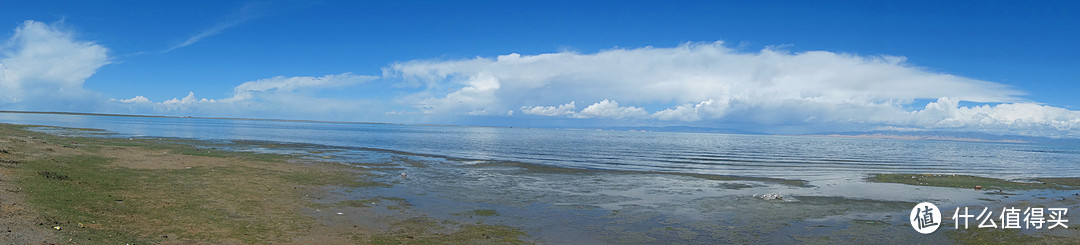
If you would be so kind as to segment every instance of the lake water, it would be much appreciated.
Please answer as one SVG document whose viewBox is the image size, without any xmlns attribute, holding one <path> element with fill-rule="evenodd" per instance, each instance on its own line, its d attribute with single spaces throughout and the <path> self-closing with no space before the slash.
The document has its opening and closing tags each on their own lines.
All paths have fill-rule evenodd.
<svg viewBox="0 0 1080 245">
<path fill-rule="evenodd" d="M 817 180 L 873 173 L 943 173 L 1016 178 L 1080 176 L 1080 144 L 1001 143 L 835 138 L 826 137 L 611 131 L 368 124 L 207 119 L 0 113 L 0 122 L 54 126 L 104 129 L 125 136 L 194 138 L 208 140 L 251 140 L 314 144 L 341 147 L 377 149 L 478 160 L 501 160 L 575 168 L 618 170 L 636 170 Z"/>
<path fill-rule="evenodd" d="M 411 203 L 407 214 L 378 205 L 373 213 L 355 214 L 350 219 L 367 220 L 380 215 L 399 217 L 407 215 L 498 224 L 521 228 L 537 241 L 556 244 L 613 244 L 830 243 L 826 238 L 861 243 L 874 243 L 886 239 L 892 243 L 950 243 L 942 232 L 921 236 L 909 226 L 908 213 L 915 202 L 931 201 L 946 211 L 961 206 L 998 208 L 1005 201 L 1044 202 L 1080 210 L 1080 194 L 1049 191 L 1003 193 L 966 189 L 865 182 L 864 176 L 875 173 L 924 173 L 976 175 L 1001 178 L 1080 177 L 1080 145 L 1066 141 L 1027 144 L 837 138 L 826 137 L 712 134 L 369 124 L 36 114 L 0 113 L 0 123 L 103 129 L 112 132 L 104 137 L 184 138 L 206 140 L 204 144 L 240 150 L 303 154 L 314 160 L 328 159 L 368 169 L 391 186 L 335 190 L 321 201 L 366 200 L 373 196 L 399 198 Z M 704 178 L 670 173 L 704 174 L 805 180 L 807 185 L 794 185 L 752 178 Z M 479 218 L 459 215 L 478 209 L 496 210 L 499 215 Z M 788 198 L 781 202 L 760 200 L 753 195 L 778 192 Z M 327 209 L 308 212 L 334 213 L 339 211 Z"/>
</svg>

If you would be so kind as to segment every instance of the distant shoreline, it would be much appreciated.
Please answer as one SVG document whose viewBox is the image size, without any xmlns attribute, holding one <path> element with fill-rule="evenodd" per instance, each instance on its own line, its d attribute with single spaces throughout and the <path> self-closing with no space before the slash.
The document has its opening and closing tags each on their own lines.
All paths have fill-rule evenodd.
<svg viewBox="0 0 1080 245">
<path fill-rule="evenodd" d="M 203 119 L 226 120 L 266 121 L 289 122 L 331 123 L 354 124 L 390 125 L 432 126 L 461 127 L 486 127 L 503 128 L 496 126 L 481 126 L 459 125 L 425 124 L 388 123 L 378 122 L 333 121 L 315 120 L 293 119 L 252 118 L 222 117 L 183 116 L 140 115 L 132 114 L 89 113 L 70 112 L 36 111 L 20 111 L 0 110 L 0 113 L 35 114 L 68 115 L 99 116 L 131 117 L 152 118 Z"/>
<path fill-rule="evenodd" d="M 462 125 L 440 124 L 418 124 L 374 122 L 339 121 L 293 119 L 253 118 L 229 117 L 178 116 L 123 114 L 99 113 L 66 112 L 44 111 L 22 111 L 0 110 L 0 113 L 29 114 L 71 115 L 153 118 L 197 119 L 230 120 L 260 121 L 283 122 L 329 123 L 348 124 L 385 125 L 414 126 L 457 127 L 492 128 L 536 128 L 534 127 L 496 126 Z M 854 134 L 850 135 L 840 134 L 806 134 L 786 135 L 790 136 L 817 137 L 847 138 L 874 139 L 921 140 L 997 143 L 1012 143 L 1027 144 L 1036 142 L 1017 139 L 985 139 L 966 137 L 923 135 L 898 135 L 876 133 L 872 134 Z M 607 128 L 547 128 L 559 130 L 606 130 L 636 132 L 660 132 L 683 133 L 725 134 L 748 135 L 761 135 L 761 133 L 753 132 L 729 132 L 725 131 L 717 132 L 683 131 L 666 131 L 662 128 L 638 129 L 631 129 L 632 127 L 622 127 L 617 129 Z M 783 136 L 783 134 L 763 134 L 767 135 L 774 135 Z"/>
<path fill-rule="evenodd" d="M 828 134 L 830 135 L 803 135 L 805 136 L 822 137 L 845 138 L 872 139 L 887 139 L 910 140 L 932 140 L 947 141 L 970 142 L 1001 143 L 1013 143 L 1024 144 L 1033 143 L 1033 142 L 1021 140 L 1008 140 L 1010 139 L 995 140 L 972 138 L 955 137 L 945 136 L 927 136 L 905 135 L 870 134 L 852 135 Z"/>
</svg>

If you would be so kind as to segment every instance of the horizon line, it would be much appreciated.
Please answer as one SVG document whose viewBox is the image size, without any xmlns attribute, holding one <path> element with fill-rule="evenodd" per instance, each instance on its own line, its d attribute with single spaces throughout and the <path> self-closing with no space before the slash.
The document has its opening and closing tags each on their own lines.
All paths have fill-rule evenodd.
<svg viewBox="0 0 1080 245">
<path fill-rule="evenodd" d="M 291 119 L 269 118 L 223 117 L 189 116 L 142 115 L 143 114 L 127 114 L 105 113 L 72 112 L 56 111 L 26 111 L 0 110 L 1 113 L 36 114 L 71 115 L 100 116 L 132 117 L 155 118 L 199 119 L 228 120 L 263 121 L 294 122 L 325 123 L 358 124 L 389 125 L 426 126 L 464 127 L 483 127 L 506 128 L 513 128 L 515 127 L 495 126 L 460 125 L 444 124 L 418 124 L 400 123 L 378 122 L 352 121 L 311 120 L 307 119 Z"/>
</svg>

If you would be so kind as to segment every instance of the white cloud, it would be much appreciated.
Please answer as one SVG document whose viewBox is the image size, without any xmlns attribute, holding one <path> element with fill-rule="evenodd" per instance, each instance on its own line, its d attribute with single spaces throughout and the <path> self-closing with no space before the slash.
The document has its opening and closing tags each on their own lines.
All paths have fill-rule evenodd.
<svg viewBox="0 0 1080 245">
<path fill-rule="evenodd" d="M 303 76 L 289 77 L 279 76 L 271 78 L 245 82 L 235 87 L 233 96 L 223 100 L 230 102 L 248 100 L 259 94 L 272 94 L 291 93 L 298 90 L 305 89 L 320 89 L 349 86 L 375 79 L 375 77 L 369 76 L 361 76 L 350 73 L 344 73 L 336 75 L 327 75 L 320 77 Z"/>
<path fill-rule="evenodd" d="M 476 112 L 486 112 L 488 108 L 498 106 L 498 97 L 494 94 L 501 86 L 500 81 L 495 77 L 485 73 L 478 73 L 467 78 L 464 87 L 441 98 L 428 98 L 420 102 L 420 108 L 425 113 L 437 113 L 450 112 L 462 110 L 467 111 L 471 115 L 481 115 Z"/>
<path fill-rule="evenodd" d="M 616 49 L 590 54 L 564 52 L 526 56 L 514 54 L 500 56 L 494 59 L 480 58 L 456 61 L 413 61 L 394 64 L 384 70 L 384 75 L 408 81 L 418 81 L 438 90 L 444 90 L 480 75 L 500 84 L 501 88 L 485 94 L 488 98 L 473 98 L 479 101 L 499 100 L 510 105 L 530 100 L 543 103 L 572 100 L 596 101 L 610 99 L 631 103 L 697 103 L 711 99 L 717 101 L 730 100 L 755 104 L 764 104 L 786 99 L 812 99 L 829 103 L 908 101 L 916 99 L 934 99 L 942 97 L 956 97 L 966 101 L 985 102 L 1017 102 L 1021 93 L 1003 85 L 945 74 L 935 73 L 905 64 L 903 58 L 887 56 L 860 56 L 819 51 L 792 53 L 781 50 L 766 49 L 759 52 L 745 53 L 727 48 L 720 43 L 688 44 L 673 48 Z M 474 104 L 478 107 L 500 106 L 488 104 Z"/>
<path fill-rule="evenodd" d="M 161 103 L 163 105 L 170 110 L 184 109 L 183 107 L 189 106 L 198 103 L 216 103 L 217 101 L 205 98 L 201 99 L 196 98 L 194 92 L 189 92 L 188 95 L 182 98 L 175 98 L 167 100 Z"/>
<path fill-rule="evenodd" d="M 563 52 L 534 55 L 509 54 L 496 57 L 459 60 L 417 60 L 392 64 L 383 70 L 383 78 L 400 80 L 403 86 L 423 87 L 423 92 L 401 97 L 413 101 L 423 112 L 465 115 L 479 111 L 497 111 L 518 109 L 524 114 L 581 118 L 649 118 L 664 121 L 747 123 L 751 124 L 862 125 L 866 127 L 927 128 L 1008 133 L 1031 129 L 1042 135 L 1075 135 L 1080 128 L 1077 113 L 1066 109 L 1039 105 L 1022 97 L 1024 93 L 1006 85 L 931 71 L 907 63 L 906 58 L 894 56 L 869 56 L 821 51 L 793 52 L 772 48 L 751 52 L 735 50 L 717 43 L 690 43 L 671 48 L 613 49 L 590 54 Z M 577 112 L 572 104 L 556 106 L 538 106 L 564 103 L 568 101 L 601 101 Z M 917 100 L 939 100 L 920 110 L 908 110 Z M 952 100 L 996 104 L 961 108 Z M 648 112 L 641 105 L 669 105 L 664 109 Z"/>
<path fill-rule="evenodd" d="M 660 120 L 698 121 L 703 117 L 707 117 L 710 115 L 718 115 L 717 116 L 724 115 L 727 108 L 727 100 L 717 102 L 711 99 L 694 104 L 689 104 L 677 105 L 676 107 L 658 111 L 653 114 L 654 117 Z"/>
<path fill-rule="evenodd" d="M 1005 85 L 930 71 L 907 63 L 902 56 L 865 56 L 821 51 L 793 52 L 770 48 L 754 52 L 733 50 L 720 43 L 690 43 L 671 48 L 614 49 L 588 54 L 565 52 L 531 55 L 510 54 L 496 57 L 459 60 L 420 60 L 396 63 L 384 68 L 381 77 L 347 73 L 321 76 L 281 76 L 240 83 L 226 98 L 198 98 L 192 91 L 183 97 L 156 102 L 139 94 L 128 99 L 105 99 L 83 88 L 84 81 L 109 62 L 108 49 L 96 43 L 76 40 L 71 31 L 39 22 L 26 20 L 0 48 L 0 104 L 7 109 L 28 109 L 220 116 L 233 116 L 378 121 L 378 115 L 402 122 L 413 120 L 440 120 L 456 116 L 513 116 L 515 110 L 527 115 L 585 119 L 598 118 L 688 122 L 757 125 L 804 125 L 818 127 L 860 126 L 867 129 L 947 130 L 1080 138 L 1080 112 L 1040 104 L 1022 98 L 1023 93 Z M 393 88 L 381 87 L 381 99 L 327 98 L 320 91 L 352 88 L 376 80 L 398 83 Z M 221 28 L 190 39 L 186 45 L 236 24 L 224 23 Z M 574 101 L 599 101 L 579 111 Z M 982 103 L 974 106 L 960 106 L 960 101 Z M 915 101 L 936 100 L 921 107 Z"/>
<path fill-rule="evenodd" d="M 127 103 L 132 104 L 132 103 L 136 104 L 147 103 L 152 103 L 152 101 L 147 98 L 143 96 L 139 95 L 132 98 L 126 99 L 111 99 L 110 101 L 114 102 Z"/>
<path fill-rule="evenodd" d="M 58 24 L 50 25 L 36 21 L 28 20 L 16 29 L 11 37 L 0 46 L 0 92 L 0 102 L 19 102 L 27 99 L 46 100 L 82 98 L 91 95 L 81 87 L 86 79 L 92 75 L 102 66 L 109 64 L 108 49 L 96 43 L 76 40 L 71 32 L 63 30 Z"/>
<path fill-rule="evenodd" d="M 942 129 L 961 129 L 974 128 L 982 131 L 998 133 L 1009 132 L 1031 135 L 1044 136 L 1080 136 L 1080 112 L 1032 103 L 1014 103 L 965 107 L 960 107 L 958 98 L 941 98 L 935 102 L 928 103 L 922 110 L 910 112 L 910 117 L 913 122 L 908 124 L 929 128 Z"/>
<path fill-rule="evenodd" d="M 531 107 L 527 106 L 523 106 L 519 109 L 525 114 L 530 115 L 553 116 L 566 115 L 570 115 L 574 114 L 576 109 L 575 102 L 572 101 L 569 103 L 557 106 L 535 106 Z"/>
<path fill-rule="evenodd" d="M 629 118 L 641 118 L 647 116 L 648 113 L 642 108 L 636 107 L 620 107 L 616 101 L 610 101 L 606 99 L 591 105 L 583 109 L 575 115 L 575 117 L 582 118 L 612 118 L 616 119 Z"/>
<path fill-rule="evenodd" d="M 248 2 L 237 11 L 227 16 L 221 21 L 210 28 L 190 37 L 181 43 L 173 46 L 161 52 L 161 53 L 165 53 L 194 44 L 205 38 L 218 34 L 223 31 L 238 25 L 259 16 L 259 12 L 262 4 L 258 2 Z"/>
<path fill-rule="evenodd" d="M 284 77 L 280 76 L 241 83 L 235 87 L 231 96 L 219 99 L 199 98 L 192 91 L 183 97 L 170 99 L 160 102 L 154 102 L 143 96 L 136 96 L 130 99 L 112 99 L 110 105 L 104 109 L 122 113 L 214 116 L 235 117 L 259 117 L 330 120 L 368 120 L 373 115 L 394 115 L 407 113 L 388 113 L 379 106 L 374 106 L 375 102 L 352 99 L 333 99 L 320 97 L 318 92 L 324 90 L 352 86 L 375 79 L 375 77 L 356 75 L 349 73 L 317 77 L 307 76 Z"/>
</svg>

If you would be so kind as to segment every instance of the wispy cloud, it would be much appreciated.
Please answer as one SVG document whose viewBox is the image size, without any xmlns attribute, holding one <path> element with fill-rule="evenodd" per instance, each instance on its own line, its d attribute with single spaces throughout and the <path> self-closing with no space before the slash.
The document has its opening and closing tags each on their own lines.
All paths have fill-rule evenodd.
<svg viewBox="0 0 1080 245">
<path fill-rule="evenodd" d="M 264 3 L 258 2 L 248 2 L 235 12 L 226 16 L 223 20 L 219 22 L 212 27 L 192 36 L 183 42 L 173 46 L 161 52 L 162 53 L 166 53 L 174 50 L 192 45 L 200 41 L 205 38 L 221 33 L 223 31 L 241 24 L 250 20 L 261 16 Z"/>
</svg>

